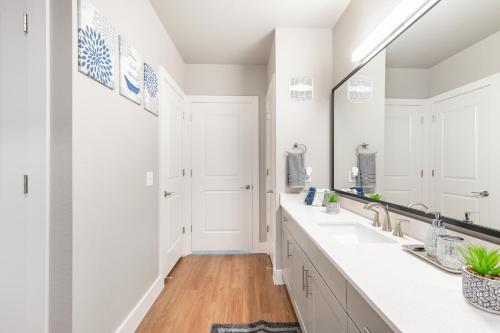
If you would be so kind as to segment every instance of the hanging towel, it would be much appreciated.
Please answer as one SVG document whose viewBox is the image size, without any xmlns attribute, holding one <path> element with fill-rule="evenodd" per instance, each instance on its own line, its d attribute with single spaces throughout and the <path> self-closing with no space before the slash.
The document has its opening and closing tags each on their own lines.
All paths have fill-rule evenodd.
<svg viewBox="0 0 500 333">
<path fill-rule="evenodd" d="M 287 156 L 288 185 L 289 187 L 294 188 L 299 188 L 301 189 L 305 187 L 305 170 L 304 153 L 300 152 L 300 153 L 289 152 Z"/>
<path fill-rule="evenodd" d="M 362 188 L 368 193 L 374 193 L 376 186 L 376 153 L 372 153 L 368 154 L 359 153 L 357 159 L 358 157 L 358 163 L 359 173 L 357 179 L 357 186 Z"/>
</svg>

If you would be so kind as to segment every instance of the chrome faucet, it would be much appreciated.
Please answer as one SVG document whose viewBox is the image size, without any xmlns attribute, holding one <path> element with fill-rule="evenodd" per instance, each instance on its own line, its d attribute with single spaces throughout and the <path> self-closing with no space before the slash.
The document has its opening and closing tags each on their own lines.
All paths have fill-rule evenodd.
<svg viewBox="0 0 500 333">
<path fill-rule="evenodd" d="M 372 210 L 372 208 L 378 207 L 382 208 L 385 214 L 385 217 L 384 222 L 382 228 L 383 231 L 392 231 L 392 228 L 388 205 L 385 206 L 377 202 L 372 202 L 364 206 L 364 209 L 371 210 Z"/>
<path fill-rule="evenodd" d="M 408 203 L 407 208 L 411 208 L 418 207 L 424 208 L 424 210 L 428 210 L 430 208 L 424 204 L 416 202 L 413 202 L 409 204 Z"/>
<path fill-rule="evenodd" d="M 466 211 L 465 214 L 465 220 L 463 220 L 463 222 L 468 224 L 472 224 L 474 223 L 472 219 L 471 220 L 471 215 L 474 214 L 479 214 L 479 212 Z"/>
</svg>

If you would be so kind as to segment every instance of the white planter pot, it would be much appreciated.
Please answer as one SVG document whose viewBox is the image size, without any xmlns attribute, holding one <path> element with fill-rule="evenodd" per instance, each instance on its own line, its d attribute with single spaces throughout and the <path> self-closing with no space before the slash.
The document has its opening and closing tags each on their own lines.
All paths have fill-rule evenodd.
<svg viewBox="0 0 500 333">
<path fill-rule="evenodd" d="M 495 280 L 486 278 L 473 274 L 468 271 L 466 265 L 462 269 L 462 287 L 463 295 L 468 303 L 483 310 L 500 315 L 500 280 Z"/>
<path fill-rule="evenodd" d="M 326 212 L 329 214 L 339 214 L 340 212 L 340 205 L 337 201 L 337 203 L 327 202 L 326 205 Z"/>
</svg>

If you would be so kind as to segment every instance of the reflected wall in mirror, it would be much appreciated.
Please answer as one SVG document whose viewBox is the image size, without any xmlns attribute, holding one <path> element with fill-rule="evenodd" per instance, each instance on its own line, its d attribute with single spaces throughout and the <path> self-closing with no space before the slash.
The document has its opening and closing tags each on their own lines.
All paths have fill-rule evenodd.
<svg viewBox="0 0 500 333">
<path fill-rule="evenodd" d="M 334 91 L 334 153 L 334 187 L 339 190 L 355 192 L 367 196 L 373 193 L 381 193 L 383 201 L 405 206 L 415 202 L 424 204 L 431 211 L 439 211 L 447 217 L 500 230 L 500 219 L 496 209 L 500 204 L 500 0 L 443 0 Z"/>
</svg>

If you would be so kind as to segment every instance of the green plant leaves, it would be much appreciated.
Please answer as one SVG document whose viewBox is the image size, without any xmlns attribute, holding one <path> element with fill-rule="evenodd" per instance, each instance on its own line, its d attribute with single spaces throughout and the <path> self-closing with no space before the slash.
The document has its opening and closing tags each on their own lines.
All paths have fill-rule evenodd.
<svg viewBox="0 0 500 333">
<path fill-rule="evenodd" d="M 500 276 L 500 249 L 498 248 L 490 251 L 484 246 L 480 246 L 468 245 L 466 249 L 458 248 L 460 253 L 469 267 L 479 274 L 483 276 Z"/>
</svg>

